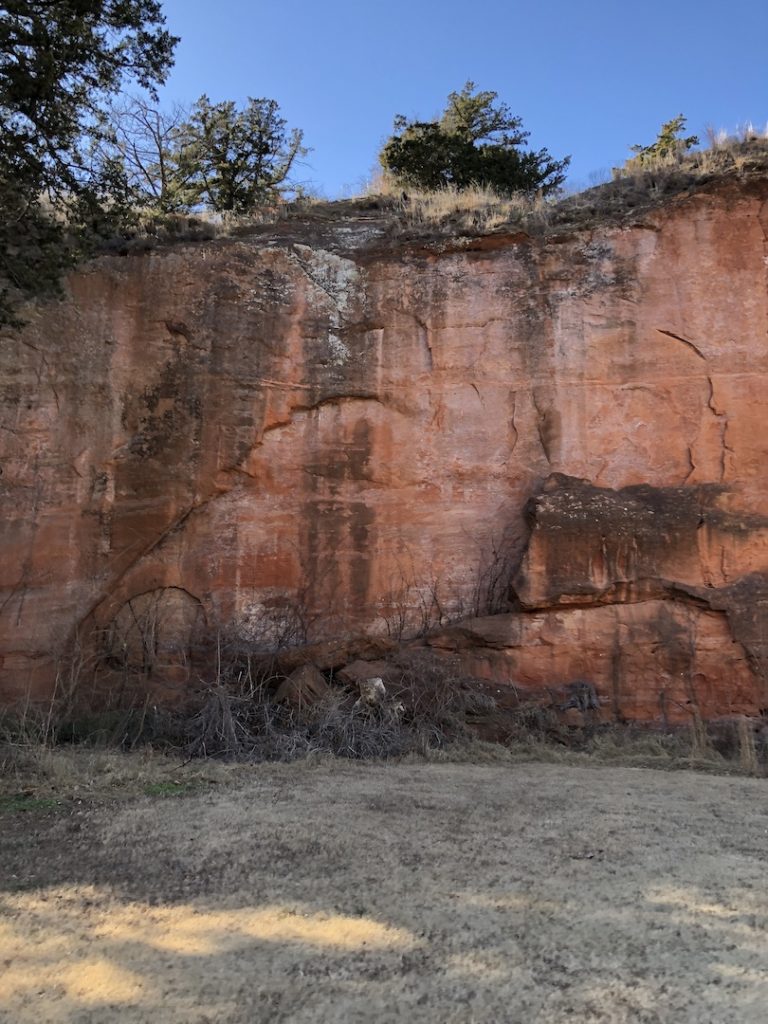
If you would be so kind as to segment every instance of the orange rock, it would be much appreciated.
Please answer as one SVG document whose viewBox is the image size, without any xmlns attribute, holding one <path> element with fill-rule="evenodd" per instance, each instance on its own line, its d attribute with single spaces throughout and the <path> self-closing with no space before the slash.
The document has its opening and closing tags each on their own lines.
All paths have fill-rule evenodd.
<svg viewBox="0 0 768 1024">
<path fill-rule="evenodd" d="M 191 626 L 257 651 L 307 643 L 325 645 L 330 662 L 349 636 L 399 638 L 502 602 L 511 565 L 518 566 L 520 646 L 480 648 L 475 657 L 488 674 L 542 688 L 582 677 L 619 694 L 622 715 L 658 717 L 657 670 L 668 673 L 670 700 L 685 704 L 687 682 L 679 683 L 677 629 L 694 630 L 697 650 L 688 663 L 710 713 L 764 707 L 759 631 L 766 625 L 758 587 L 741 603 L 737 627 L 731 589 L 768 572 L 768 432 L 764 431 L 768 334 L 766 179 L 719 182 L 627 221 L 543 239 L 497 235 L 473 245 L 418 246 L 382 241 L 387 225 L 376 220 L 279 225 L 270 233 L 102 258 L 69 277 L 66 299 L 37 307 L 22 335 L 5 337 L 0 348 L 0 610 L 0 699 L 45 698 L 74 646 L 86 651 L 84 674 L 91 678 L 126 607 L 140 595 L 183 592 L 161 642 L 171 656 L 174 685 L 184 668 L 195 683 L 194 658 L 184 656 Z M 557 472 L 594 488 L 570 530 L 562 508 L 554 520 L 567 542 L 546 526 L 541 484 Z M 628 487 L 658 488 L 683 507 L 704 509 L 701 525 L 653 531 L 647 501 Z M 608 489 L 611 502 L 633 502 L 637 521 L 598 550 L 590 516 Z M 526 504 L 534 494 L 540 503 L 529 549 Z"/>
<path fill-rule="evenodd" d="M 354 660 L 335 673 L 335 678 L 342 683 L 357 687 L 360 683 L 377 677 L 384 679 L 401 676 L 402 672 L 392 665 L 385 661 L 372 661 Z"/>
<path fill-rule="evenodd" d="M 639 720 L 677 723 L 689 721 L 696 709 L 705 718 L 738 714 L 757 715 L 765 705 L 761 679 L 751 668 L 743 646 L 734 642 L 726 614 L 677 602 L 650 600 L 637 603 L 568 608 L 496 616 L 464 621 L 429 639 L 435 649 L 458 653 L 464 673 L 512 687 L 520 698 L 537 699 L 558 706 L 566 701 L 568 684 L 583 679 L 595 688 L 605 720 Z"/>
</svg>

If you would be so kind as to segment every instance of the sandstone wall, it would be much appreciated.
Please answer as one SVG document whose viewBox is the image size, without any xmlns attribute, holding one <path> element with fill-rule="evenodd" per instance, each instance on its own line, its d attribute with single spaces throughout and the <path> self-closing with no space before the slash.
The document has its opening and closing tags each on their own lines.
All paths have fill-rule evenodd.
<svg viewBox="0 0 768 1024">
<path fill-rule="evenodd" d="M 708 715 L 768 707 L 763 650 L 768 623 L 768 431 L 764 425 L 768 360 L 768 181 L 712 187 L 646 212 L 632 223 L 536 241 L 521 234 L 431 246 L 390 240 L 384 219 L 348 218 L 330 226 L 282 227 L 269 234 L 101 259 L 70 278 L 67 299 L 38 308 L 22 335 L 4 337 L 0 349 L 0 697 L 45 696 L 73 643 L 91 666 L 156 663 L 164 678 L 186 686 L 194 637 L 206 631 L 264 646 L 366 632 L 392 635 L 487 611 L 513 576 L 513 602 L 505 622 L 443 632 L 439 645 L 462 650 L 473 672 L 540 688 L 571 678 L 593 679 L 618 715 L 652 718 L 701 702 Z"/>
</svg>

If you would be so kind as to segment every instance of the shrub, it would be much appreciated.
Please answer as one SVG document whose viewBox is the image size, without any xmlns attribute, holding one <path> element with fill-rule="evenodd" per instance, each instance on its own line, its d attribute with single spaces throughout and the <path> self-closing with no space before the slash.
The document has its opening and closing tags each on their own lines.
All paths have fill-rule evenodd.
<svg viewBox="0 0 768 1024">
<path fill-rule="evenodd" d="M 410 121 L 400 115 L 395 119 L 394 132 L 383 148 L 379 162 L 399 185 L 430 190 L 452 187 L 462 190 L 474 186 L 489 186 L 505 196 L 518 192 L 548 194 L 558 191 L 564 180 L 570 157 L 557 161 L 544 149 L 534 151 L 521 148 L 531 134 L 523 129 L 521 118 L 512 115 L 506 103 L 496 104 L 497 93 L 488 91 L 475 93 L 475 85 L 468 81 L 462 91 L 449 94 L 447 106 L 440 120 L 431 122 Z"/>
</svg>

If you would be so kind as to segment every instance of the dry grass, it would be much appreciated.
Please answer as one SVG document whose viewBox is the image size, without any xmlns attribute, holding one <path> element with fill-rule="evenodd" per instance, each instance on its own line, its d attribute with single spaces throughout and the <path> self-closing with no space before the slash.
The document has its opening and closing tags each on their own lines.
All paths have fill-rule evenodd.
<svg viewBox="0 0 768 1024">
<path fill-rule="evenodd" d="M 403 195 L 389 185 L 382 194 L 396 198 L 393 211 L 401 230 L 408 232 L 432 232 L 483 235 L 516 225 L 542 229 L 546 226 L 553 203 L 542 198 L 532 198 L 522 193 L 510 197 L 501 195 L 489 186 L 460 190 L 453 187 L 446 187 L 434 192 L 409 191 Z"/>
<path fill-rule="evenodd" d="M 669 769 L 693 768 L 714 773 L 764 775 L 768 767 L 768 731 L 752 719 L 738 719 L 709 724 L 694 714 L 690 728 L 664 732 L 642 725 L 610 725 L 599 722 L 599 711 L 587 710 L 567 720 L 557 706 L 522 700 L 509 691 L 499 707 L 492 685 L 462 677 L 457 663 L 426 648 L 403 648 L 390 655 L 384 704 L 372 708 L 360 703 L 357 688 L 332 680 L 326 697 L 296 706 L 274 700 L 281 678 L 270 659 L 230 654 L 219 658 L 217 679 L 174 709 L 151 706 L 146 698 L 134 706 L 76 710 L 76 691 L 64 686 L 47 707 L 26 706 L 0 715 L 0 792 L 12 799 L 63 799 L 133 794 L 154 783 L 173 792 L 190 785 L 221 781 L 222 762 L 253 764 L 264 762 L 314 761 L 328 757 L 366 761 L 416 760 L 511 764 L 529 760 L 576 765 L 610 764 Z"/>
<path fill-rule="evenodd" d="M 462 191 L 448 188 L 432 193 L 408 192 L 407 200 L 400 198 L 395 207 L 402 228 L 482 234 L 521 227 L 530 234 L 538 234 L 583 222 L 585 218 L 610 220 L 618 215 L 636 212 L 638 207 L 653 205 L 681 192 L 692 190 L 718 178 L 768 171 L 768 127 L 760 133 L 747 124 L 737 135 L 711 134 L 708 147 L 693 151 L 672 153 L 664 159 L 642 165 L 630 162 L 625 168 L 614 169 L 614 180 L 569 196 L 547 199 L 520 194 L 512 197 L 501 196 L 491 188 L 479 187 Z M 377 184 L 384 196 L 398 197 L 399 189 L 381 178 Z"/>
<path fill-rule="evenodd" d="M 168 1024 L 237 1024 L 353 1022 L 444 1024 L 541 1022 L 763 1024 L 768 988 L 764 949 L 767 920 L 764 850 L 768 821 L 762 781 L 557 765 L 364 765 L 335 761 L 306 769 L 304 763 L 241 769 L 240 784 L 171 800 L 154 797 L 96 807 L 76 805 L 4 818 L 0 833 L 0 1003 L 13 1024 L 137 1024 L 156 1019 Z"/>
<path fill-rule="evenodd" d="M 459 191 L 451 187 L 430 193 L 409 189 L 405 199 L 401 188 L 380 177 L 370 184 L 368 194 L 352 199 L 333 201 L 309 198 L 274 205 L 240 216 L 212 213 L 161 216 L 150 212 L 141 215 L 131 237 L 117 238 L 105 244 L 104 251 L 139 252 L 179 242 L 198 242 L 256 235 L 300 225 L 331 227 L 346 220 L 367 221 L 378 228 L 375 236 L 408 239 L 478 236 L 521 230 L 534 235 L 566 231 L 632 216 L 682 193 L 692 192 L 718 179 L 768 173 L 768 135 L 747 125 L 735 136 L 711 132 L 707 148 L 673 154 L 653 165 L 629 165 L 615 170 L 613 180 L 576 194 L 547 199 L 522 195 L 503 197 L 487 186 Z"/>
<path fill-rule="evenodd" d="M 160 749 L 147 745 L 132 751 L 86 744 L 44 745 L 38 742 L 0 741 L 0 810 L 44 810 L 74 801 L 96 803 L 145 795 L 164 796 L 181 795 L 212 786 L 224 786 L 250 779 L 268 762 L 290 762 L 310 769 L 320 764 L 344 763 L 349 760 L 420 765 L 425 763 L 510 766 L 535 763 L 577 768 L 603 766 L 765 777 L 768 751 L 756 749 L 753 725 L 746 719 L 735 722 L 726 743 L 696 740 L 695 729 L 664 733 L 641 727 L 603 727 L 589 736 L 574 732 L 557 734 L 521 727 L 503 743 L 483 741 L 453 717 L 459 701 L 476 706 L 477 694 L 447 700 L 444 712 L 453 728 L 451 737 L 431 731 L 437 728 L 433 712 L 423 718 L 421 730 L 404 729 L 400 715 L 391 712 L 373 716 L 339 711 L 340 696 L 317 706 L 301 727 L 249 738 L 246 746 L 232 750 L 230 733 L 213 731 L 217 717 L 208 721 L 206 735 L 212 757 L 203 750 Z M 204 737 L 198 732 L 195 741 L 200 744 Z"/>
<path fill-rule="evenodd" d="M 130 798 L 145 794 L 158 796 L 180 794 L 211 785 L 222 784 L 248 772 L 248 767 L 228 765 L 218 761 L 190 760 L 147 747 L 133 752 L 77 746 L 49 747 L 40 745 L 12 746 L 0 745 L 0 809 L 37 810 L 70 801 L 88 802 Z"/>
<path fill-rule="evenodd" d="M 675 154 L 654 164 L 631 165 L 614 170 L 614 180 L 561 200 L 554 208 L 549 219 L 549 230 L 561 231 L 634 217 L 679 195 L 692 193 L 714 182 L 753 175 L 764 177 L 768 171 L 768 137 L 747 135 L 731 137 L 717 136 L 708 148 Z"/>
</svg>

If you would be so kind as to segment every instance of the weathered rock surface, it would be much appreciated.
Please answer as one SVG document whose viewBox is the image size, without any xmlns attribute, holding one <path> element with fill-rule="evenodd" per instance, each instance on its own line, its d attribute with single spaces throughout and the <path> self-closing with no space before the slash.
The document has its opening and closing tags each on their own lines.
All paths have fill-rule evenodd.
<svg viewBox="0 0 768 1024">
<path fill-rule="evenodd" d="M 688 720 L 695 709 L 705 718 L 737 714 L 755 714 L 763 704 L 759 677 L 752 671 L 741 644 L 734 643 L 726 615 L 663 599 L 636 603 L 582 607 L 493 616 L 459 623 L 429 640 L 436 649 L 460 652 L 464 672 L 503 684 L 512 681 L 525 695 L 558 705 L 562 702 L 567 682 L 587 679 L 596 689 L 607 718 L 677 722 Z"/>
<path fill-rule="evenodd" d="M 304 664 L 293 670 L 288 677 L 281 682 L 274 694 L 274 701 L 279 702 L 285 702 L 299 708 L 316 703 L 324 698 L 329 692 L 328 684 L 320 671 L 313 664 Z"/>
<path fill-rule="evenodd" d="M 356 687 L 362 682 L 376 677 L 385 678 L 392 676 L 398 676 L 402 673 L 394 666 L 386 661 L 373 661 L 355 660 L 337 671 L 334 675 L 335 679 L 343 684 Z"/>
<path fill-rule="evenodd" d="M 366 634 L 394 638 L 484 609 L 513 564 L 517 611 L 479 633 L 477 624 L 449 632 L 479 674 L 532 689 L 587 678 L 620 716 L 657 718 L 696 700 L 710 713 L 754 712 L 766 706 L 764 637 L 768 634 L 768 432 L 764 429 L 768 359 L 768 180 L 751 178 L 706 187 L 627 222 L 544 240 L 493 237 L 493 245 L 412 246 L 383 240 L 383 221 L 347 219 L 317 233 L 261 235 L 100 260 L 70 278 L 68 299 L 40 307 L 21 336 L 3 338 L 0 350 L 0 610 L 0 698 L 49 694 L 59 659 L 77 642 L 134 668 L 148 659 L 184 682 L 192 633 L 223 633 L 260 650 L 310 641 L 331 651 L 341 638 Z"/>
</svg>

